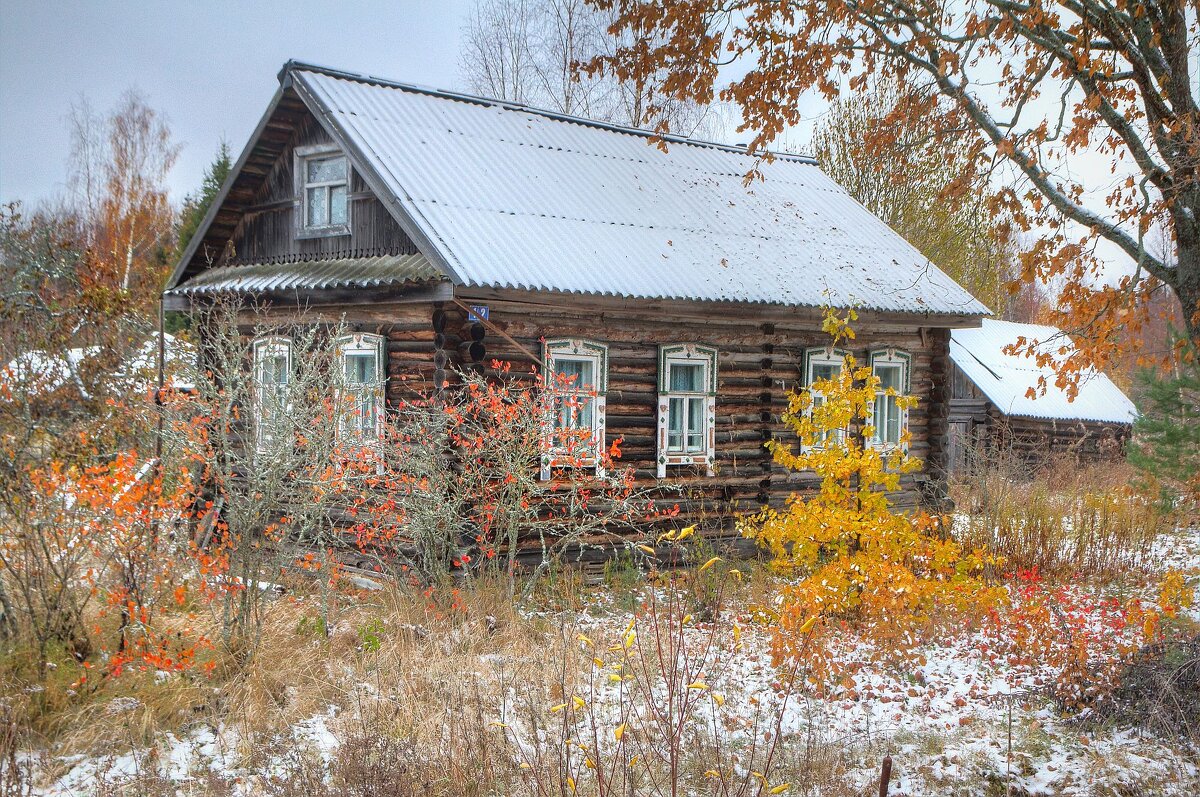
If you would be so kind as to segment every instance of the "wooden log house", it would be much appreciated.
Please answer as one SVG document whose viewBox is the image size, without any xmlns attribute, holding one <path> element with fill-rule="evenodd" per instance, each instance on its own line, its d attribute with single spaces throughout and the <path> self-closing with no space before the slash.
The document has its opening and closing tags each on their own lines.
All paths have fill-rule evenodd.
<svg viewBox="0 0 1200 797">
<path fill-rule="evenodd" d="M 437 385 L 455 365 L 511 361 L 515 370 L 546 367 L 575 374 L 599 392 L 595 404 L 566 423 L 590 424 L 598 446 L 621 438 L 623 459 L 644 483 L 669 480 L 717 510 L 707 532 L 731 540 L 734 516 L 815 486 L 815 478 L 777 467 L 763 443 L 792 436 L 780 419 L 791 390 L 840 367 L 845 352 L 832 350 L 820 327 L 822 306 L 858 307 L 854 355 L 921 399 L 918 407 L 881 425 L 894 440 L 905 424 L 925 469 L 904 479 L 899 504 L 940 501 L 946 487 L 950 328 L 977 325 L 988 310 L 802 156 L 780 155 L 766 164 L 739 148 L 669 136 L 661 144 L 649 133 L 498 101 L 288 62 L 273 100 L 176 270 L 163 297 L 167 309 L 185 309 L 231 292 L 328 320 L 345 319 L 357 333 L 346 355 L 375 359 L 393 405 L 412 384 Z M 273 342 L 260 350 L 265 358 L 279 354 Z M 548 458 L 541 476 L 556 475 Z M 757 166 L 763 179 L 743 179 Z"/>
<path fill-rule="evenodd" d="M 1082 374 L 1075 398 L 1056 385 L 1055 371 L 1022 354 L 1006 354 L 1004 349 L 1020 340 L 1039 343 L 1041 348 L 1060 357 L 1069 353 L 1072 342 L 1062 330 L 1049 326 L 985 319 L 979 328 L 954 330 L 951 338 L 950 471 L 968 473 L 976 458 L 1007 457 L 1033 469 L 1059 456 L 1069 456 L 1080 462 L 1095 462 L 1121 458 L 1138 412 L 1132 401 L 1102 372 L 1093 371 Z M 1038 379 L 1044 380 L 1044 393 Z"/>
</svg>

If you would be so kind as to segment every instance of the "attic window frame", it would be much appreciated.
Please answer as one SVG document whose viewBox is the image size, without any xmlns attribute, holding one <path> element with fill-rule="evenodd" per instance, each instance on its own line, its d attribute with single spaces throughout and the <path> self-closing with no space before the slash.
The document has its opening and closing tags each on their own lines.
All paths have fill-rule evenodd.
<svg viewBox="0 0 1200 797">
<path fill-rule="evenodd" d="M 348 158 L 344 152 L 335 146 L 323 144 L 297 147 L 294 152 L 294 163 L 296 206 L 296 239 L 310 239 L 351 235 L 352 205 L 350 190 L 352 169 Z M 308 225 L 308 189 L 313 186 L 331 188 L 344 183 L 324 181 L 310 184 L 307 178 L 308 161 L 326 159 L 334 156 L 339 157 L 345 162 L 346 219 L 344 224 Z"/>
</svg>

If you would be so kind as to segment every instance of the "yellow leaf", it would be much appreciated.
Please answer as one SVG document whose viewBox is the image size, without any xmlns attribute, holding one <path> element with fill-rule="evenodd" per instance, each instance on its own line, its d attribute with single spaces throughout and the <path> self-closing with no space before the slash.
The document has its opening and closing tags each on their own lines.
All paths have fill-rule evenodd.
<svg viewBox="0 0 1200 797">
<path fill-rule="evenodd" d="M 582 708 L 586 705 L 586 701 L 582 698 L 577 695 L 572 697 L 572 701 L 574 706 L 577 710 Z"/>
<path fill-rule="evenodd" d="M 707 684 L 701 681 L 696 681 L 688 685 L 688 689 L 699 690 L 706 690 L 710 687 Z"/>
<path fill-rule="evenodd" d="M 586 757 L 584 761 L 585 766 L 590 769 L 595 769 L 595 765 L 590 757 Z"/>
<path fill-rule="evenodd" d="M 622 676 L 615 674 L 609 674 L 609 681 L 615 683 L 620 683 L 622 680 Z"/>
<path fill-rule="evenodd" d="M 682 620 L 682 625 L 686 625 L 692 622 L 694 616 L 690 614 L 685 614 Z"/>
<path fill-rule="evenodd" d="M 675 536 L 675 532 L 672 530 L 661 535 L 657 538 L 657 542 L 661 542 L 665 540 L 669 541 L 673 540 Z"/>
<path fill-rule="evenodd" d="M 785 783 L 776 786 L 769 790 L 769 794 L 773 795 L 777 795 L 782 793 L 790 788 L 790 783 Z"/>
<path fill-rule="evenodd" d="M 598 668 L 602 668 L 605 666 L 605 662 L 601 659 L 597 657 L 593 657 L 593 664 Z"/>
<path fill-rule="evenodd" d="M 632 767 L 640 760 L 640 756 L 635 754 L 629 761 L 629 766 Z"/>
<path fill-rule="evenodd" d="M 720 776 L 718 770 L 708 769 L 703 774 L 704 776 L 710 778 L 717 778 Z"/>
<path fill-rule="evenodd" d="M 559 712 L 563 710 L 567 707 L 567 703 L 562 703 L 554 706 L 550 708 L 551 713 L 555 713 Z"/>
<path fill-rule="evenodd" d="M 526 762 L 522 762 L 519 766 L 519 768 L 524 770 L 528 770 L 532 768 L 530 764 Z"/>
<path fill-rule="evenodd" d="M 710 695 L 718 707 L 722 707 L 725 701 L 723 695 L 714 692 Z"/>
<path fill-rule="evenodd" d="M 574 779 L 570 775 L 566 779 L 566 784 L 568 788 L 571 792 L 575 792 L 576 788 Z"/>
<path fill-rule="evenodd" d="M 799 629 L 800 633 L 807 633 L 811 631 L 820 615 L 813 615 L 801 625 Z"/>
<path fill-rule="evenodd" d="M 577 635 L 577 640 L 590 647 L 594 646 L 594 643 L 584 634 L 581 633 Z"/>
<path fill-rule="evenodd" d="M 626 723 L 623 723 L 614 729 L 614 737 L 616 741 L 620 741 L 624 734 L 626 727 Z"/>
<path fill-rule="evenodd" d="M 696 528 L 693 524 L 693 526 L 688 526 L 681 530 L 678 536 L 677 541 L 681 541 L 685 539 L 695 533 Z"/>
<path fill-rule="evenodd" d="M 721 557 L 715 556 L 711 558 L 698 568 L 698 572 L 702 572 L 709 569 L 716 563 L 721 560 Z"/>
<path fill-rule="evenodd" d="M 655 556 L 656 554 L 655 549 L 647 545 L 638 545 L 637 547 L 646 554 L 650 556 Z"/>
</svg>

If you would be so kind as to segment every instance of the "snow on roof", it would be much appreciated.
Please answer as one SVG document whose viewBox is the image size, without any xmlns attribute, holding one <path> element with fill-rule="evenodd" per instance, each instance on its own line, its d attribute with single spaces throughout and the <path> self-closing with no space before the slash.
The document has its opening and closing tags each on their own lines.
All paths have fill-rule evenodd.
<svg viewBox="0 0 1200 797">
<path fill-rule="evenodd" d="M 1003 353 L 1004 348 L 1023 337 L 1029 342 L 1037 341 L 1045 351 L 1056 351 L 1061 347 L 1071 348 L 1073 344 L 1065 333 L 1055 327 L 984 319 L 979 329 L 952 329 L 950 352 L 952 361 L 983 393 L 1001 411 L 1010 416 L 1057 420 L 1079 420 L 1131 424 L 1139 414 L 1131 400 L 1102 372 L 1089 371 L 1080 378 L 1078 395 L 1070 402 L 1065 390 L 1055 387 L 1055 371 L 1048 367 L 1039 367 L 1033 358 Z M 1026 394 L 1031 387 L 1037 388 L 1039 377 L 1046 377 L 1046 393 L 1030 399 Z"/>
<path fill-rule="evenodd" d="M 808 158 L 784 155 L 760 166 L 766 180 L 743 183 L 757 158 L 736 147 L 672 138 L 666 151 L 650 144 L 648 133 L 512 104 L 289 62 L 283 74 L 349 154 L 356 167 L 430 259 L 458 285 L 529 289 L 647 298 L 713 300 L 811 306 L 831 304 L 900 312 L 981 315 L 988 310 L 829 178 Z"/>
</svg>

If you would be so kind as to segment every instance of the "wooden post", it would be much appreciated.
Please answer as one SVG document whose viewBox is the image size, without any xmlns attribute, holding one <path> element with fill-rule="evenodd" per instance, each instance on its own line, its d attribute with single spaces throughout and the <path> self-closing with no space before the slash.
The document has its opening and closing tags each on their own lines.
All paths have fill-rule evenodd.
<svg viewBox="0 0 1200 797">
<path fill-rule="evenodd" d="M 892 767 L 892 759 L 890 755 L 886 755 L 882 762 L 879 791 L 879 797 L 887 797 L 888 793 Z"/>
</svg>

